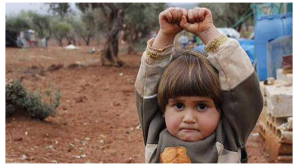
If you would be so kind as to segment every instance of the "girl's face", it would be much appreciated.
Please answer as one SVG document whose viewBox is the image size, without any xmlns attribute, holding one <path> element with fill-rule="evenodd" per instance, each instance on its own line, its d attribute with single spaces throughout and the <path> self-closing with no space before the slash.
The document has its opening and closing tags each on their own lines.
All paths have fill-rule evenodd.
<svg viewBox="0 0 299 167">
<path fill-rule="evenodd" d="M 212 134 L 216 129 L 220 119 L 220 113 L 217 109 L 212 99 L 207 97 L 193 96 L 181 96 L 173 99 L 169 99 L 168 103 L 166 106 L 165 115 L 164 115 L 167 128 L 170 134 L 182 140 L 187 141 L 195 141 L 204 139 Z"/>
</svg>

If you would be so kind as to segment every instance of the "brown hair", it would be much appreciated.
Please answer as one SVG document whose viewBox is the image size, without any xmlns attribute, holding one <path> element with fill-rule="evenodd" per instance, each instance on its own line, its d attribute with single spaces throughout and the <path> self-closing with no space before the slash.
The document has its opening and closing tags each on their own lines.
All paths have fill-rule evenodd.
<svg viewBox="0 0 299 167">
<path fill-rule="evenodd" d="M 221 95 L 220 84 L 218 75 L 218 71 L 212 66 L 205 56 L 201 53 L 197 53 L 190 51 L 176 51 L 173 57 L 177 57 L 174 61 L 170 63 L 168 67 L 165 70 L 161 78 L 158 89 L 158 102 L 159 106 L 163 113 L 165 112 L 165 109 L 169 99 L 181 96 L 200 96 L 212 98 L 217 108 L 220 109 L 221 105 Z"/>
</svg>

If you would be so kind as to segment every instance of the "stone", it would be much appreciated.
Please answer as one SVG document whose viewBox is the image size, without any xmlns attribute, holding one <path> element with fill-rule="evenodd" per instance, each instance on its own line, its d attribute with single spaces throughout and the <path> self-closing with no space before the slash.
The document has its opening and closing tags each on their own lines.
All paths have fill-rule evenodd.
<svg viewBox="0 0 299 167">
<path fill-rule="evenodd" d="M 293 124 L 293 117 L 288 117 L 288 124 L 287 128 L 288 130 L 292 130 Z"/>
<path fill-rule="evenodd" d="M 265 95 L 265 88 L 266 84 L 265 86 L 263 81 L 260 81 L 260 87 L 263 98 Z"/>
<path fill-rule="evenodd" d="M 288 83 L 293 83 L 293 74 L 285 74 L 283 73 L 283 69 L 277 69 L 276 72 L 277 76 L 277 80 L 282 80 Z"/>
<path fill-rule="evenodd" d="M 282 131 L 279 137 L 280 137 L 280 143 L 287 144 L 292 144 L 293 142 L 293 132 L 291 131 Z"/>
<path fill-rule="evenodd" d="M 278 82 L 275 82 L 275 84 L 270 86 L 266 86 L 265 89 L 267 105 L 267 110 L 275 117 L 287 117 L 292 116 L 292 112 L 293 110 L 292 106 L 293 96 L 293 91 L 292 86 L 288 85 L 285 85 Z"/>
</svg>

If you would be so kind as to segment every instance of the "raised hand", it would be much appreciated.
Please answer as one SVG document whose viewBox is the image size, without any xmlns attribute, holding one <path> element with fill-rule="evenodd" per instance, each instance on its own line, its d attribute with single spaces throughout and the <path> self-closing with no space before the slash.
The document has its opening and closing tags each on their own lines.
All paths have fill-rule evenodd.
<svg viewBox="0 0 299 167">
<path fill-rule="evenodd" d="M 160 29 L 158 34 L 153 44 L 153 47 L 160 48 L 162 47 L 170 44 L 173 43 L 174 39 L 176 35 L 177 34 L 183 30 L 183 29 L 180 25 L 183 16 L 187 17 L 187 10 L 183 8 L 176 8 L 170 7 L 172 8 L 169 8 L 160 13 L 159 17 Z"/>
<path fill-rule="evenodd" d="M 187 16 L 187 10 L 182 8 L 168 8 L 168 9 L 160 13 L 159 18 L 160 28 L 160 32 L 167 36 L 174 36 L 178 33 L 183 30 L 183 28 L 179 26 L 183 15 Z"/>
<path fill-rule="evenodd" d="M 194 7 L 196 8 L 188 10 L 188 12 L 187 17 L 183 16 L 182 19 L 181 23 L 180 21 L 180 26 L 187 31 L 192 33 L 195 34 L 201 38 L 204 44 L 206 44 L 212 39 L 220 34 L 216 27 L 214 26 L 213 21 L 212 14 L 210 10 L 206 8 Z"/>
</svg>

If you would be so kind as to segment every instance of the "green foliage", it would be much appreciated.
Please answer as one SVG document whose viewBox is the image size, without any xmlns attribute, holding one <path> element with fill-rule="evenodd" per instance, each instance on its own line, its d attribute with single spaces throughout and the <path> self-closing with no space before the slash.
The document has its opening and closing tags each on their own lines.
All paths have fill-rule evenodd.
<svg viewBox="0 0 299 167">
<path fill-rule="evenodd" d="M 45 99 L 42 99 L 42 97 L 40 91 L 34 92 L 27 91 L 25 87 L 18 81 L 14 81 L 13 83 L 9 84 L 6 85 L 6 117 L 13 116 L 16 112 L 16 111 L 21 109 L 25 112 L 29 114 L 32 118 L 36 118 L 42 120 L 43 120 L 49 116 L 51 116 L 55 115 L 56 109 L 59 106 L 60 102 L 61 94 L 59 90 L 56 90 L 55 97 L 54 99 L 51 92 L 55 91 L 51 85 L 50 90 L 46 91 L 46 95 L 48 99 L 49 102 L 45 102 Z"/>
<path fill-rule="evenodd" d="M 60 16 L 60 19 L 64 19 L 64 17 L 68 14 L 66 13 L 70 12 L 70 7 L 69 3 L 47 3 L 49 6 L 49 11 L 52 11 L 53 15 L 57 15 Z"/>
<path fill-rule="evenodd" d="M 31 13 L 30 16 L 32 21 L 33 29 L 37 31 L 40 37 L 47 37 L 49 38 L 51 34 L 51 30 L 50 21 L 51 21 L 50 16 L 46 15 L 41 15 L 37 13 Z"/>
<path fill-rule="evenodd" d="M 73 29 L 71 25 L 65 21 L 54 20 L 54 18 L 51 23 L 51 28 L 54 35 L 56 39 L 58 39 L 60 44 L 58 45 L 62 46 L 62 39 L 68 35 L 73 32 Z"/>
<path fill-rule="evenodd" d="M 138 51 L 139 47 L 146 41 L 147 37 L 151 31 L 155 31 L 159 27 L 158 16 L 159 18 L 159 13 L 165 9 L 165 4 L 161 3 L 132 3 L 125 11 L 125 24 L 124 35 L 123 40 L 127 41 L 129 45 L 128 49 L 128 53 L 136 51 Z M 146 43 L 145 43 L 143 47 L 145 47 Z"/>
<path fill-rule="evenodd" d="M 98 32 L 97 29 L 99 23 L 98 23 L 95 21 L 96 17 L 96 12 L 92 10 L 87 10 L 83 13 L 82 13 L 80 21 L 80 25 L 77 26 L 76 29 L 77 34 L 81 36 L 79 37 L 82 37 L 86 43 L 89 43 L 89 39 L 94 36 Z"/>
<path fill-rule="evenodd" d="M 52 25 L 52 29 L 54 33 L 61 34 L 65 34 L 71 32 L 72 28 L 70 24 L 64 21 L 53 21 Z"/>
<path fill-rule="evenodd" d="M 29 29 L 30 27 L 30 23 L 29 25 L 28 19 L 24 18 L 25 17 L 15 16 L 9 16 L 7 17 L 6 18 L 6 29 L 8 29 L 12 31 L 19 32 L 23 30 Z"/>
<path fill-rule="evenodd" d="M 144 33 L 146 36 L 149 32 L 158 28 L 159 24 L 158 19 L 160 11 L 161 13 L 165 8 L 165 4 L 163 3 L 133 3 L 126 9 L 125 14 L 125 23 L 130 24 L 139 32 Z"/>
</svg>

